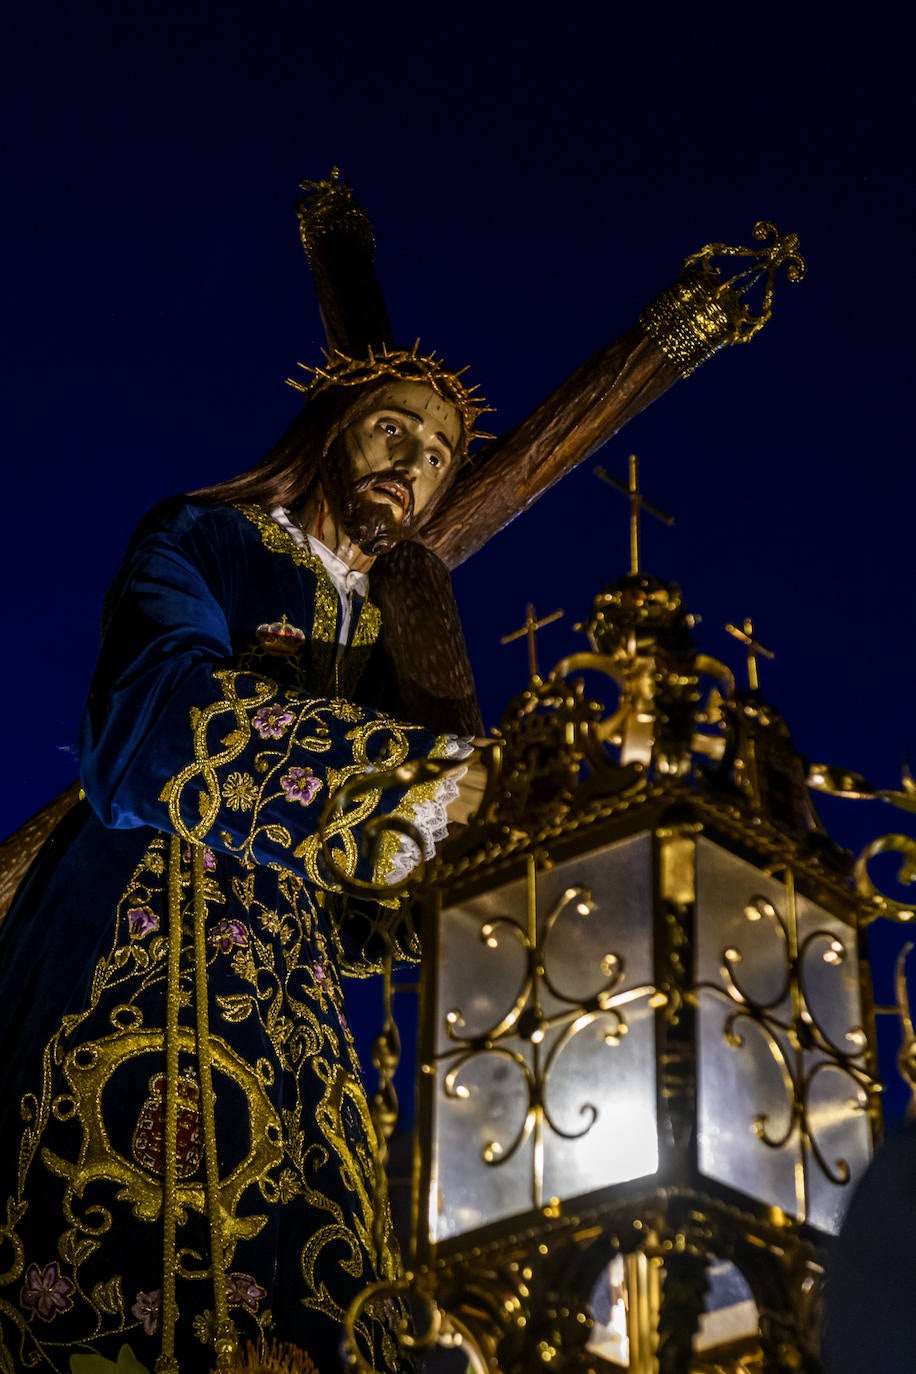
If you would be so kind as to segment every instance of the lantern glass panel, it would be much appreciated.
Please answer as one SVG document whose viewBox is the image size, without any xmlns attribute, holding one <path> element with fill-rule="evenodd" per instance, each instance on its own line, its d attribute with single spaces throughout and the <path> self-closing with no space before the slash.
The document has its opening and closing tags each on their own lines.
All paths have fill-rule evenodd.
<svg viewBox="0 0 916 1374">
<path fill-rule="evenodd" d="M 541 1206 L 553 1198 L 571 1198 L 657 1171 L 654 1019 L 649 1006 L 652 971 L 652 837 L 643 834 L 569 860 L 536 875 L 533 895 L 526 876 L 441 912 L 432 1051 L 421 1056 L 435 1064 L 429 1228 L 432 1239 L 442 1241 Z M 616 998 L 639 986 L 641 995 L 614 1008 Z"/>
<path fill-rule="evenodd" d="M 868 1161 L 870 1134 L 854 1072 L 863 1065 L 862 1011 L 854 932 L 836 917 L 798 893 L 793 912 L 786 884 L 703 838 L 697 854 L 697 981 L 701 986 L 698 1035 L 698 1151 L 700 1172 L 827 1231 L 836 1231 L 850 1196 L 845 1174 L 856 1178 Z"/>
</svg>

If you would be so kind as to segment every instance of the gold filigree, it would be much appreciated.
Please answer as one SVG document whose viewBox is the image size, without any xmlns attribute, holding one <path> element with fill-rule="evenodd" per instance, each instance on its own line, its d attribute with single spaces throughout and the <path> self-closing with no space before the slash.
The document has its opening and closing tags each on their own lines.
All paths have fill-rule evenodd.
<svg viewBox="0 0 916 1374">
<path fill-rule="evenodd" d="M 433 798 L 443 777 L 464 767 L 463 762 L 437 756 L 447 748 L 444 737 L 437 740 L 428 757 L 408 758 L 408 742 L 403 727 L 382 719 L 362 728 L 365 741 L 377 730 L 387 730 L 391 736 L 383 769 L 362 759 L 356 762 L 349 778 L 340 783 L 326 805 L 316 837 L 308 837 L 295 852 L 306 859 L 308 872 L 312 872 L 320 847 L 333 887 L 356 896 L 368 896 L 396 906 L 395 899 L 410 886 L 421 883 L 425 872 L 424 846 L 421 835 L 408 817 L 422 800 Z M 392 867 L 396 848 L 405 838 L 419 854 L 417 866 L 396 884 L 385 880 Z M 375 815 L 382 795 L 389 790 L 404 791 L 405 795 L 388 814 Z M 373 873 L 368 880 L 356 876 L 357 862 L 362 854 Z M 358 829 L 361 838 L 358 845 L 354 835 Z"/>
<path fill-rule="evenodd" d="M 162 1054 L 162 1031 L 142 1026 L 77 1046 L 65 1055 L 61 1066 L 83 1134 L 77 1160 L 70 1162 L 46 1147 L 42 1156 L 47 1167 L 67 1182 L 68 1192 L 79 1197 L 93 1180 L 102 1179 L 119 1185 L 138 1219 L 152 1222 L 162 1213 L 163 1181 L 116 1151 L 108 1136 L 102 1110 L 102 1094 L 115 1073 L 131 1059 Z M 237 1216 L 237 1206 L 242 1193 L 276 1168 L 282 1156 L 282 1134 L 278 1118 L 259 1075 L 225 1040 L 215 1035 L 210 1038 L 214 1066 L 239 1086 L 248 1104 L 252 1122 L 250 1151 L 220 1183 L 225 1218 L 227 1251 L 230 1258 L 236 1240 L 258 1234 L 267 1220 L 266 1215 Z M 204 1189 L 198 1182 L 174 1180 L 178 1216 L 189 1209 L 206 1215 L 207 1205 Z M 179 1053 L 197 1060 L 196 1034 L 191 1029 L 179 1027 L 175 1036 Z"/>
<path fill-rule="evenodd" d="M 296 206 L 301 239 L 307 256 L 310 261 L 316 247 L 328 233 L 342 229 L 358 238 L 371 255 L 374 251 L 375 239 L 371 223 L 365 209 L 354 200 L 350 185 L 341 179 L 339 167 L 334 166 L 328 179 L 316 181 L 302 180 L 300 188 L 305 194 Z"/>
<path fill-rule="evenodd" d="M 167 783 L 160 797 L 168 803 L 169 819 L 175 832 L 188 842 L 205 840 L 219 814 L 222 798 L 221 784 L 216 770 L 232 762 L 242 754 L 252 737 L 248 710 L 264 705 L 277 694 L 277 684 L 268 679 L 251 679 L 251 696 L 241 696 L 237 688 L 242 675 L 223 669 L 215 669 L 213 675 L 223 697 L 202 709 L 192 708 L 191 716 L 193 760 Z M 208 737 L 211 724 L 226 713 L 234 717 L 235 725 L 223 738 L 221 748 L 211 755 Z M 184 819 L 182 808 L 185 790 L 200 782 L 194 791 L 198 804 L 199 821 L 190 825 Z"/>
<path fill-rule="evenodd" d="M 287 556 L 300 566 L 307 568 L 315 577 L 315 607 L 309 641 L 311 647 L 313 683 L 335 683 L 335 693 L 344 693 L 354 688 L 353 673 L 359 671 L 360 657 L 351 660 L 347 654 L 337 663 L 337 648 L 339 597 L 323 563 L 312 551 L 307 542 L 300 544 L 261 507 L 240 502 L 236 507 L 258 530 L 265 546 L 272 552 Z M 370 648 L 377 640 L 381 630 L 381 613 L 368 595 L 360 604 L 350 646 L 354 649 Z"/>
<path fill-rule="evenodd" d="M 325 646 L 324 679 L 329 677 L 332 652 L 336 646 L 339 608 L 339 598 L 323 563 L 312 551 L 306 542 L 301 545 L 260 506 L 239 502 L 236 507 L 257 529 L 266 548 L 272 552 L 287 556 L 297 565 L 307 568 L 315 577 L 315 602 L 313 619 L 309 635 L 310 641 Z M 321 677 L 322 663 L 316 663 L 316 671 Z"/>
<path fill-rule="evenodd" d="M 508 916 L 494 916 L 480 927 L 480 939 L 487 948 L 497 949 L 503 935 L 518 941 L 524 952 L 526 970 L 514 1000 L 492 1025 L 470 1036 L 464 1034 L 465 1020 L 460 1008 L 451 1008 L 445 1015 L 444 1031 L 455 1047 L 439 1052 L 424 1069 L 443 1069 L 443 1092 L 455 1101 L 469 1096 L 469 1090 L 460 1080 L 466 1067 L 486 1055 L 495 1055 L 521 1072 L 528 1098 L 524 1120 L 511 1141 L 487 1141 L 481 1155 L 484 1163 L 495 1168 L 509 1162 L 530 1138 L 532 1145 L 530 1206 L 543 1206 L 544 1128 L 569 1141 L 587 1135 L 598 1116 L 598 1109 L 588 1101 L 578 1109 L 586 1124 L 578 1131 L 564 1131 L 552 1116 L 547 1105 L 548 1084 L 560 1058 L 575 1036 L 601 1018 L 608 1020 L 603 1039 L 607 1046 L 617 1045 L 628 1027 L 622 1008 L 647 999 L 650 1007 L 663 1006 L 667 999 L 653 984 L 626 988 L 624 960 L 609 951 L 601 962 L 607 981 L 589 997 L 571 996 L 558 987 L 551 976 L 547 952 L 548 938 L 563 913 L 572 910 L 585 919 L 596 909 L 590 893 L 579 884 L 565 889 L 543 916 L 538 911 L 535 857 L 529 854 L 526 866 L 527 903 L 525 928 Z M 560 1008 L 549 1014 L 544 1013 L 545 991 Z M 507 1042 L 514 1039 L 519 1045 L 531 1047 L 526 1053 Z M 546 1050 L 541 1048 L 551 1032 L 557 1032 Z"/>
<path fill-rule="evenodd" d="M 724 987 L 702 981 L 691 990 L 692 1000 L 705 991 L 733 1005 L 723 1024 L 723 1037 L 735 1050 L 744 1047 L 746 1027 L 755 1030 L 762 1038 L 781 1076 L 788 1108 L 787 1121 L 781 1133 L 771 1134 L 768 1114 L 760 1114 L 752 1124 L 759 1140 L 772 1150 L 784 1149 L 797 1136 L 801 1167 L 796 1169 L 796 1215 L 800 1221 L 807 1221 L 810 1194 L 809 1155 L 833 1185 L 846 1185 L 852 1176 L 846 1159 L 827 1160 L 813 1126 L 810 1105 L 813 1083 L 824 1073 L 839 1073 L 850 1083 L 858 1109 L 865 1111 L 878 1088 L 867 1066 L 867 1039 L 861 1026 L 851 1027 L 846 1036 L 852 1048 L 848 1050 L 837 1044 L 817 1016 L 808 994 L 806 965 L 818 945 L 825 962 L 837 967 L 850 953 L 834 931 L 820 927 L 813 929 L 800 941 L 795 874 L 787 867 L 785 911 L 781 913 L 767 897 L 753 897 L 744 910 L 748 921 L 761 921 L 776 933 L 783 947 L 783 980 L 765 1000 L 754 998 L 744 984 L 739 971 L 743 961 L 740 949 L 730 946 L 720 956 Z M 786 1001 L 791 1009 L 786 1016 L 777 1010 Z M 823 1056 L 812 1062 L 812 1050 Z"/>
<path fill-rule="evenodd" d="M 910 885 L 916 878 L 916 839 L 902 834 L 888 834 L 874 841 L 863 850 L 856 863 L 855 872 L 858 893 L 871 905 L 866 919 L 884 916 L 902 921 L 912 921 L 916 915 L 916 904 L 901 902 L 890 897 L 876 886 L 869 875 L 868 865 L 872 858 L 884 853 L 895 853 L 901 856 L 897 879 L 901 885 Z"/>
<path fill-rule="evenodd" d="M 686 258 L 679 278 L 646 307 L 639 322 L 683 376 L 688 374 L 725 345 L 746 342 L 753 338 L 771 317 L 776 273 L 784 266 L 788 282 L 796 283 L 803 280 L 807 267 L 798 249 L 798 235 L 781 235 L 773 224 L 762 220 L 754 226 L 753 237 L 765 245 L 759 249 L 712 243 Z M 726 281 L 713 260 L 717 257 L 746 259 L 748 266 Z M 761 279 L 763 283 L 763 298 L 758 316 L 753 316 L 742 296 Z"/>
</svg>

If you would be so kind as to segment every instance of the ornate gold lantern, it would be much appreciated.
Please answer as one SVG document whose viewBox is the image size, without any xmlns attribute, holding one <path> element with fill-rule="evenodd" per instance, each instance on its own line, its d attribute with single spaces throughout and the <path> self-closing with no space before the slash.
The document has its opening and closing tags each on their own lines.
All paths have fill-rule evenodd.
<svg viewBox="0 0 916 1374">
<path fill-rule="evenodd" d="M 565 659 L 511 703 L 490 752 L 487 794 L 470 826 L 446 846 L 420 891 L 423 937 L 412 1256 L 403 1289 L 428 1311 L 429 1329 L 408 1341 L 464 1340 L 476 1370 L 511 1374 L 538 1369 L 677 1371 L 817 1370 L 817 1307 L 824 1250 L 872 1153 L 879 1115 L 871 1000 L 860 970 L 857 931 L 864 912 L 850 857 L 827 837 L 811 804 L 809 786 L 829 786 L 826 769 L 809 778 L 784 722 L 759 693 L 752 627 L 733 631 L 748 647 L 750 687 L 738 691 L 727 667 L 697 651 L 679 589 L 634 570 L 599 594 L 586 627 L 589 649 Z"/>
</svg>

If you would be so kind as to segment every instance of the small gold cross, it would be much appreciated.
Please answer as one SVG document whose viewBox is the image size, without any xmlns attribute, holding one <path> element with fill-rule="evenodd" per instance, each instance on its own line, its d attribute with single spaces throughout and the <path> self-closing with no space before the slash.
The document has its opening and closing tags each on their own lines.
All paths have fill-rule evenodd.
<svg viewBox="0 0 916 1374">
<path fill-rule="evenodd" d="M 674 518 L 646 499 L 639 490 L 638 473 L 638 457 L 632 453 L 629 457 L 629 482 L 626 486 L 600 466 L 594 469 L 595 476 L 629 497 L 630 503 L 630 574 L 634 575 L 640 572 L 640 512 L 645 510 L 669 526 L 674 524 Z"/>
<path fill-rule="evenodd" d="M 754 632 L 753 621 L 749 617 L 744 620 L 743 631 L 731 623 L 725 625 L 726 631 L 736 639 L 747 647 L 747 661 L 748 681 L 749 689 L 756 692 L 759 688 L 759 678 L 757 666 L 757 659 L 759 655 L 772 660 L 775 654 L 753 638 Z"/>
<path fill-rule="evenodd" d="M 526 607 L 526 616 L 524 624 L 518 629 L 501 637 L 500 644 L 505 645 L 527 635 L 528 642 L 529 664 L 531 679 L 538 678 L 536 650 L 536 634 L 538 630 L 562 617 L 564 611 L 560 609 L 538 620 L 533 604 L 528 603 Z"/>
</svg>

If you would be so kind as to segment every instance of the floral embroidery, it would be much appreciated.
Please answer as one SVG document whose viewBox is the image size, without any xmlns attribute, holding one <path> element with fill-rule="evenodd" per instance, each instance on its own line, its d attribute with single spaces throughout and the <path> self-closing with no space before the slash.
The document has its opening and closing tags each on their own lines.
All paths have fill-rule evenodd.
<svg viewBox="0 0 916 1374">
<path fill-rule="evenodd" d="M 136 1300 L 131 1310 L 141 1323 L 146 1334 L 151 1336 L 158 1330 L 161 1307 L 161 1290 L 153 1290 L 149 1292 L 137 1292 Z"/>
<path fill-rule="evenodd" d="M 286 732 L 289 726 L 295 719 L 295 713 L 277 704 L 262 706 L 252 718 L 252 726 L 263 739 L 280 739 Z"/>
<path fill-rule="evenodd" d="M 252 809 L 258 797 L 258 791 L 253 779 L 247 774 L 233 772 L 227 777 L 223 784 L 222 793 L 230 810 L 241 810 L 246 811 Z"/>
<path fill-rule="evenodd" d="M 22 1307 L 30 1310 L 30 1316 L 36 1315 L 45 1322 L 50 1322 L 60 1313 L 70 1310 L 74 1304 L 70 1295 L 74 1289 L 73 1282 L 60 1274 L 58 1263 L 53 1261 L 41 1269 L 33 1262 L 25 1273 L 25 1282 L 20 1293 L 20 1302 Z"/>
<path fill-rule="evenodd" d="M 221 920 L 214 926 L 209 935 L 209 943 L 221 953 L 228 953 L 236 946 L 248 946 L 248 932 L 246 926 L 240 921 L 230 918 L 226 918 Z"/>
<path fill-rule="evenodd" d="M 266 1295 L 266 1290 L 256 1282 L 252 1276 L 242 1273 L 226 1275 L 226 1293 L 229 1306 L 242 1306 L 252 1312 L 256 1311 L 258 1304 Z"/>
<path fill-rule="evenodd" d="M 129 931 L 131 938 L 138 939 L 159 928 L 159 916 L 149 906 L 131 908 L 128 912 L 127 916 Z"/>
<path fill-rule="evenodd" d="M 216 857 L 212 849 L 208 847 L 204 847 L 203 852 L 203 868 L 205 872 L 210 872 L 215 871 L 217 865 L 216 861 Z M 190 845 L 182 852 L 182 858 L 184 862 L 191 862 L 191 854 Z"/>
<path fill-rule="evenodd" d="M 351 702 L 339 699 L 334 699 L 333 704 L 337 717 L 342 721 L 348 723 L 354 723 L 359 722 L 362 718 L 362 711 Z"/>
<path fill-rule="evenodd" d="M 302 805 L 308 805 L 322 786 L 320 780 L 314 776 L 311 769 L 307 767 L 294 767 L 280 778 L 280 784 L 289 802 L 297 802 Z"/>
</svg>

